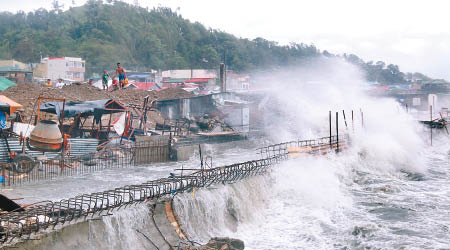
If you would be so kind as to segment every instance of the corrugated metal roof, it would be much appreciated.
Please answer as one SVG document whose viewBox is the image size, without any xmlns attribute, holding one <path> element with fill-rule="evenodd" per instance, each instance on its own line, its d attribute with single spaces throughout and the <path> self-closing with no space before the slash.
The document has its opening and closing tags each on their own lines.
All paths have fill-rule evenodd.
<svg viewBox="0 0 450 250">
<path fill-rule="evenodd" d="M 33 71 L 22 69 L 17 67 L 11 66 L 0 66 L 0 71 L 3 72 L 31 72 Z"/>
<path fill-rule="evenodd" d="M 78 138 L 71 138 L 69 139 L 71 147 L 70 156 L 81 156 L 96 152 L 99 141 L 98 139 Z M 7 162 L 9 157 L 7 148 L 6 143 L 4 139 L 0 139 L 0 162 Z M 30 151 L 25 145 L 25 152 L 30 155 L 34 156 L 45 155 L 49 159 L 54 158 L 60 155 L 60 153 L 52 153 L 48 152 L 44 153 L 37 151 Z M 20 145 L 17 138 L 8 138 L 9 146 L 12 152 L 18 152 L 22 150 L 22 145 Z"/>
<path fill-rule="evenodd" d="M 134 78 L 144 78 L 153 76 L 149 73 L 147 74 L 141 73 L 143 74 L 132 74 L 128 75 L 128 77 L 129 79 Z"/>
<path fill-rule="evenodd" d="M 209 82 L 207 81 L 212 80 L 215 78 L 191 78 L 193 79 L 189 79 L 184 82 L 195 82 L 193 83 L 198 82 Z"/>
<path fill-rule="evenodd" d="M 190 78 L 180 78 L 178 79 L 168 79 L 163 81 L 163 83 L 182 83 L 189 79 Z"/>
<path fill-rule="evenodd" d="M 1 77 L 0 78 L 0 90 L 3 91 L 7 89 L 12 86 L 16 85 L 17 84 L 5 78 Z"/>
<path fill-rule="evenodd" d="M 135 82 L 133 83 L 138 89 L 145 90 L 149 90 L 158 89 L 158 86 L 153 82 Z"/>
</svg>

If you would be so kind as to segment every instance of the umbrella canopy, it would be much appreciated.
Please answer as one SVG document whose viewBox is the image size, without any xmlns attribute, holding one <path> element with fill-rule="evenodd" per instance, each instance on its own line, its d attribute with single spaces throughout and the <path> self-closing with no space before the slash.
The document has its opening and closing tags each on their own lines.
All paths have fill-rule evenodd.
<svg viewBox="0 0 450 250">
<path fill-rule="evenodd" d="M 23 108 L 23 107 L 21 104 L 17 103 L 14 101 L 3 95 L 0 95 L 0 111 L 7 113 L 9 115 L 13 114 L 16 110 Z"/>
</svg>

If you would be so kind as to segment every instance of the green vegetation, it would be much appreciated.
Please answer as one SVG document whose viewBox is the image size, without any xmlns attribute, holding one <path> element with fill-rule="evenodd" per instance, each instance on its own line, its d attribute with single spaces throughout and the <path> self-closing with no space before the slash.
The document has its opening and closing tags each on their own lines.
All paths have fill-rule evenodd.
<svg viewBox="0 0 450 250">
<path fill-rule="evenodd" d="M 398 65 L 391 64 L 387 65 L 383 61 L 378 61 L 375 63 L 372 61 L 365 62 L 357 56 L 352 54 L 348 55 L 344 54 L 343 57 L 349 62 L 358 66 L 366 73 L 366 77 L 368 81 L 383 83 L 405 83 L 418 80 L 422 80 L 419 82 L 428 82 L 434 80 L 423 74 L 417 72 L 415 73 L 405 73 L 401 72 Z M 330 57 L 335 56 L 324 50 L 324 55 Z M 440 80 L 440 82 L 445 82 L 445 80 Z"/>
<path fill-rule="evenodd" d="M 57 1 L 53 3 L 54 8 L 50 11 L 43 9 L 28 13 L 20 12 L 16 14 L 0 11 L 0 60 L 13 58 L 25 62 L 39 62 L 40 57 L 55 57 L 64 56 L 81 57 L 86 60 L 87 75 L 100 72 L 104 69 L 112 69 L 116 62 L 121 62 L 127 69 L 142 70 L 159 69 L 163 70 L 185 68 L 217 68 L 219 63 L 225 62 L 232 71 L 244 72 L 259 69 L 274 69 L 288 65 L 305 63 L 312 58 L 320 56 L 335 56 L 325 51 L 321 53 L 314 45 L 299 44 L 293 43 L 282 47 L 275 42 L 259 38 L 253 40 L 243 39 L 218 30 L 208 29 L 198 23 L 193 23 L 167 8 L 158 8 L 151 10 L 131 5 L 119 1 L 107 0 L 105 4 L 100 0 L 89 0 L 84 6 L 73 8 L 63 12 Z M 366 63 L 354 55 L 344 56 L 347 60 L 358 65 L 367 72 L 368 80 L 383 82 L 404 82 L 405 74 L 399 71 L 398 65 L 390 65 Z"/>
</svg>

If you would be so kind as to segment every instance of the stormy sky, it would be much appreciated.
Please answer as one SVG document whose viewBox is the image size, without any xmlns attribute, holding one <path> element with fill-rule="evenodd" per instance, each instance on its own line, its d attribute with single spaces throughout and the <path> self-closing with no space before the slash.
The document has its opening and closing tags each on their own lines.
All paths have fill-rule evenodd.
<svg viewBox="0 0 450 250">
<path fill-rule="evenodd" d="M 450 71 L 448 66 L 450 62 L 450 17 L 449 12 L 450 2 L 443 0 L 420 1 L 416 0 L 379 0 L 375 1 L 355 0 L 296 0 L 279 0 L 275 1 L 253 0 L 230 0 L 224 1 L 206 0 L 125 0 L 133 4 L 137 2 L 141 7 L 167 6 L 179 12 L 183 17 L 193 21 L 197 21 L 209 27 L 231 33 L 239 37 L 252 39 L 259 37 L 285 44 L 292 42 L 314 44 L 321 50 L 327 50 L 332 53 L 354 53 L 366 61 L 371 60 L 375 62 L 379 60 L 400 65 L 400 70 L 411 72 L 419 71 L 435 78 L 444 78 L 450 81 Z M 30 11 L 35 10 L 41 7 L 50 9 L 53 0 L 0 0 L 1 10 L 15 12 L 19 10 Z M 58 0 L 64 5 L 64 10 L 71 6 L 77 6 L 84 4 L 87 0 Z"/>
</svg>

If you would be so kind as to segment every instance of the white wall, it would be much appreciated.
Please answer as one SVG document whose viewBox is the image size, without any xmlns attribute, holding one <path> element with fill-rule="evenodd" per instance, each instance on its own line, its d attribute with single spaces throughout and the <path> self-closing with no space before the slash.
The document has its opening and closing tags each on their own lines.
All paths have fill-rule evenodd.
<svg viewBox="0 0 450 250">
<path fill-rule="evenodd" d="M 182 70 L 173 70 L 163 71 L 162 73 L 162 77 L 165 78 L 191 78 L 191 70 L 189 69 L 184 69 Z M 197 69 L 193 69 L 192 72 L 192 78 L 217 78 L 218 76 L 216 70 Z"/>
<path fill-rule="evenodd" d="M 51 78 L 49 79 L 55 80 L 60 78 L 65 79 L 70 79 L 76 81 L 84 81 L 85 75 L 84 77 L 85 69 L 85 62 L 81 58 L 66 57 L 62 58 L 46 58 L 40 63 L 45 63 L 47 67 L 47 74 L 46 78 Z"/>
</svg>

